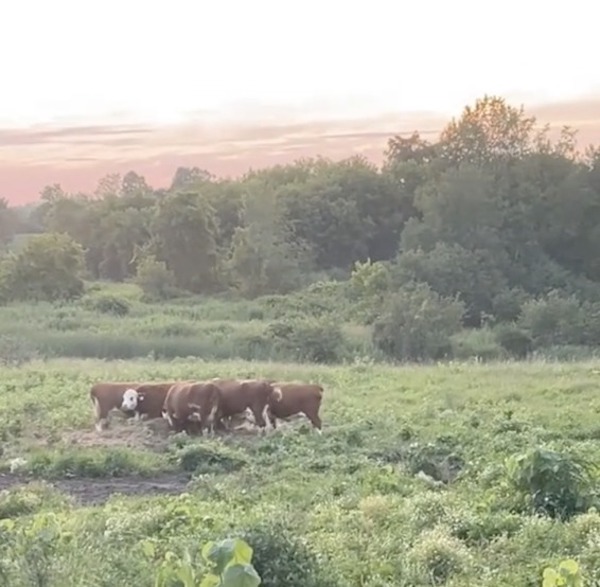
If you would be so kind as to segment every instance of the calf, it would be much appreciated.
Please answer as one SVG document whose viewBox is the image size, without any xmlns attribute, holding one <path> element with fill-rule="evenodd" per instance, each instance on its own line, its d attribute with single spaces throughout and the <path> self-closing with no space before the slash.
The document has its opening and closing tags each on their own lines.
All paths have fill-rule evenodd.
<svg viewBox="0 0 600 587">
<path fill-rule="evenodd" d="M 215 378 L 211 381 L 220 389 L 220 403 L 218 413 L 216 417 L 216 427 L 225 428 L 222 418 L 230 418 L 235 415 L 245 412 L 247 408 L 251 411 L 254 417 L 254 422 L 264 431 L 266 424 L 265 418 L 267 406 L 269 401 L 277 402 L 277 398 L 281 398 L 281 391 L 274 388 L 270 381 L 257 379 L 240 380 Z"/>
<path fill-rule="evenodd" d="M 281 397 L 278 402 L 270 400 L 267 407 L 267 416 L 273 428 L 276 428 L 276 418 L 284 419 L 299 413 L 303 413 L 317 430 L 320 434 L 322 430 L 322 424 L 319 414 L 324 389 L 321 385 L 315 384 L 294 383 L 282 382 L 273 382 L 275 389 L 279 389 L 281 393 Z"/>
<path fill-rule="evenodd" d="M 211 382 L 197 382 L 187 381 L 173 384 L 167 394 L 162 412 L 162 416 L 168 421 L 170 428 L 177 432 L 185 431 L 188 435 L 198 432 L 201 436 L 203 428 L 211 428 L 214 433 L 215 417 L 219 408 L 220 392 L 217 386 Z"/>
<path fill-rule="evenodd" d="M 148 419 L 162 418 L 163 407 L 168 393 L 170 389 L 176 382 L 161 382 L 159 383 L 146 383 L 140 384 L 136 387 L 129 388 L 124 392 L 120 409 L 126 412 L 134 412 L 137 420 L 144 416 Z"/>
<path fill-rule="evenodd" d="M 121 409 L 124 394 L 127 389 L 136 389 L 142 383 L 138 382 L 99 382 L 92 385 L 89 394 L 94 408 L 95 424 L 96 431 L 100 431 L 104 428 L 108 427 L 108 414 L 114 409 Z M 133 413 L 125 413 L 128 417 L 132 417 Z"/>
</svg>

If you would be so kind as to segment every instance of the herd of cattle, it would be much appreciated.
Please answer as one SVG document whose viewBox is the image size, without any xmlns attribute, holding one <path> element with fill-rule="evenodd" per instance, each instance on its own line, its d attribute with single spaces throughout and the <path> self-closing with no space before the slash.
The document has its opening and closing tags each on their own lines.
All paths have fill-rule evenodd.
<svg viewBox="0 0 600 587">
<path fill-rule="evenodd" d="M 297 414 L 304 414 L 320 434 L 321 422 L 319 414 L 323 392 L 323 386 L 315 384 L 284 382 L 268 379 L 229 379 L 215 378 L 202 381 L 191 380 L 163 382 L 98 382 L 91 387 L 90 397 L 94 407 L 96 430 L 101 431 L 108 425 L 109 413 L 115 409 L 120 410 L 127 418 L 144 419 L 164 418 L 168 423 L 169 429 L 175 432 L 185 432 L 190 435 L 202 434 L 203 429 L 213 432 L 230 429 L 232 419 L 250 413 L 256 425 L 265 432 L 267 421 L 276 429 L 276 419 L 286 419 Z"/>
</svg>

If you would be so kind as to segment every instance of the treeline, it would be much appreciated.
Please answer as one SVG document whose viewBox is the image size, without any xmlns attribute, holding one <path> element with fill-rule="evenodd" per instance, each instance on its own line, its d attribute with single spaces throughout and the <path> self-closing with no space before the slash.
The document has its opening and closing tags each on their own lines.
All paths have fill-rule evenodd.
<svg viewBox="0 0 600 587">
<path fill-rule="evenodd" d="M 583 312 L 600 299 L 600 149 L 592 146 L 579 153 L 574 131 L 564 128 L 556 141 L 550 140 L 547 128 L 539 129 L 534 118 L 501 99 L 486 96 L 447 124 L 436 142 L 425 141 L 417 134 L 391 137 L 380 168 L 357 156 L 336 163 L 319 157 L 249 173 L 238 180 L 217 179 L 199 168 L 178 168 L 168 189 L 154 189 L 136 172 L 104 177 L 93 194 L 66 194 L 58 184 L 44 188 L 40 205 L 21 221 L 29 231 L 48 233 L 30 240 L 26 246 L 5 260 L 0 278 L 3 299 L 46 299 L 79 295 L 83 290 L 82 278 L 118 281 L 137 280 L 151 298 L 172 298 L 183 291 L 211 295 L 232 290 L 247 298 L 293 292 L 317 281 L 347 280 L 355 269 L 353 290 L 362 287 L 372 305 L 365 315 L 380 334 L 385 328 L 376 324 L 383 314 L 390 316 L 407 303 L 407 296 L 435 299 L 445 307 L 435 311 L 441 330 L 458 321 L 464 328 L 518 320 L 525 304 L 545 299 L 574 304 Z M 16 223 L 7 217 L 15 212 L 0 205 L 0 231 L 6 244 Z M 579 332 L 561 339 L 565 344 L 597 344 L 596 334 Z"/>
</svg>

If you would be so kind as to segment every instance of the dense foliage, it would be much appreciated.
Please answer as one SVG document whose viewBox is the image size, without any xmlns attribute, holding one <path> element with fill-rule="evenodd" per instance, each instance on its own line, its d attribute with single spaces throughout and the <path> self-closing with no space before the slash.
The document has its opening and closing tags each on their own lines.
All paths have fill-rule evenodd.
<svg viewBox="0 0 600 587">
<path fill-rule="evenodd" d="M 368 325 L 378 352 L 394 360 L 450 357 L 453 344 L 460 356 L 472 354 L 471 344 L 461 329 L 485 328 L 487 340 L 510 356 L 523 357 L 536 348 L 556 346 L 596 346 L 600 341 L 600 149 L 590 147 L 582 154 L 576 148 L 575 133 L 565 128 L 556 142 L 548 139 L 548 129 L 538 129 L 534 118 L 500 98 L 485 96 L 447 125 L 436 142 L 430 143 L 415 135 L 391 137 L 381 169 L 358 156 L 337 162 L 316 158 L 248 173 L 239 179 L 217 179 L 199 168 L 178 168 L 169 189 L 154 189 L 136 172 L 102 178 L 94 194 L 66 194 L 58 184 L 44 188 L 39 207 L 17 213 L 0 200 L 0 247 L 12 242 L 10 252 L 0 265 L 0 301 L 73 299 L 84 294 L 84 280 L 134 281 L 143 289 L 146 301 L 159 301 L 188 295 L 235 296 L 250 299 L 292 294 L 340 310 L 333 320 Z M 335 353 L 325 352 L 322 357 L 335 360 Z"/>
<path fill-rule="evenodd" d="M 37 207 L 13 210 L 0 198 L 0 581 L 15 587 L 199 586 L 408 587 L 433 584 L 452 587 L 573 586 L 600 581 L 600 508 L 598 368 L 594 362 L 556 362 L 548 359 L 592 357 L 600 341 L 600 149 L 577 153 L 573 134 L 566 128 L 555 143 L 523 111 L 488 96 L 450 122 L 434 144 L 413 136 L 391 138 L 381 168 L 355 157 L 337 163 L 319 158 L 249 173 L 237 180 L 217 179 L 201 169 L 178 169 L 168 190 L 153 189 L 136 172 L 103 178 L 94 194 L 66 194 L 59 185 L 47 186 Z M 205 379 L 217 376 L 271 378 L 322 383 L 324 436 L 313 435 L 305 423 L 286 423 L 268 435 L 240 434 L 198 439 L 166 434 L 163 421 L 118 423 L 101 435 L 93 430 L 89 388 L 97 380 Z M 449 364 L 392 366 L 384 362 L 450 359 Z M 471 358 L 501 363 L 467 365 L 460 360 Z"/>
</svg>

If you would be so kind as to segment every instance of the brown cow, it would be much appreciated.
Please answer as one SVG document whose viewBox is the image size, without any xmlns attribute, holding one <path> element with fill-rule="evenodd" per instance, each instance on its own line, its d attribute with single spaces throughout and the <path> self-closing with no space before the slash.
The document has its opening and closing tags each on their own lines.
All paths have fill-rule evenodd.
<svg viewBox="0 0 600 587">
<path fill-rule="evenodd" d="M 281 390 L 281 398 L 278 402 L 270 400 L 267 407 L 267 416 L 273 428 L 276 428 L 276 418 L 285 419 L 296 414 L 303 413 L 317 430 L 320 434 L 322 430 L 322 423 L 319 414 L 324 389 L 321 385 L 315 384 L 280 382 L 273 382 L 274 388 Z"/>
<path fill-rule="evenodd" d="M 121 406 L 121 410 L 128 412 L 134 412 L 137 420 L 145 416 L 148 419 L 162 418 L 163 407 L 170 388 L 178 382 L 172 382 L 148 383 L 140 384 L 136 387 L 129 388 L 124 392 Z"/>
<path fill-rule="evenodd" d="M 211 381 L 216 384 L 220 391 L 220 404 L 216 420 L 216 427 L 225 428 L 222 420 L 244 412 L 248 408 L 253 414 L 255 423 L 264 431 L 266 426 L 265 418 L 267 405 L 271 398 L 275 403 L 281 396 L 281 391 L 276 390 L 268 380 L 250 379 L 244 380 L 215 378 Z"/>
<path fill-rule="evenodd" d="M 121 409 L 124 392 L 128 389 L 136 389 L 142 382 L 99 382 L 91 386 L 90 393 L 90 398 L 93 404 L 95 419 L 95 426 L 96 430 L 100 431 L 108 426 L 108 414 L 114 409 Z M 125 412 L 128 418 L 135 414 Z"/>
<path fill-rule="evenodd" d="M 213 382 L 207 381 L 196 382 L 187 381 L 174 384 L 168 391 L 162 412 L 162 416 L 168 421 L 170 428 L 177 432 L 185 430 L 188 435 L 198 432 L 201 436 L 203 427 L 210 428 L 214 431 L 215 417 L 219 408 L 220 390 Z"/>
</svg>

